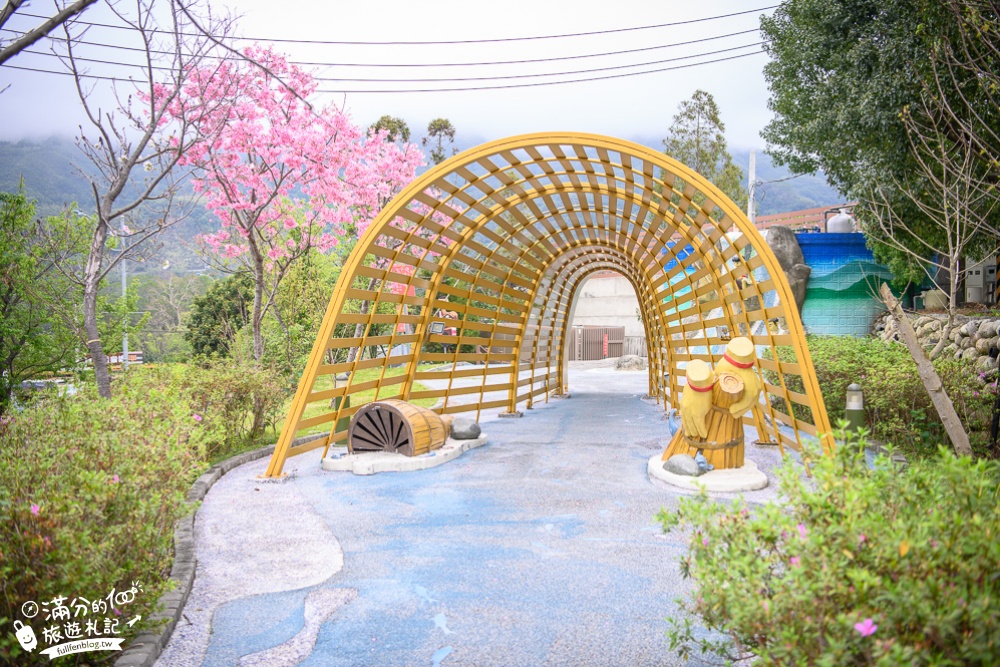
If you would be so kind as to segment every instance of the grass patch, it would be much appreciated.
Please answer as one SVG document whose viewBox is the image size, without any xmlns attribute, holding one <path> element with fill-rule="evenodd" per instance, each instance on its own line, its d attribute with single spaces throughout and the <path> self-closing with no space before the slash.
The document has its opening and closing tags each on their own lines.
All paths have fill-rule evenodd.
<svg viewBox="0 0 1000 667">
<path fill-rule="evenodd" d="M 276 441 L 283 428 L 292 404 L 293 396 L 289 396 L 282 406 L 280 414 L 283 415 L 268 432 L 268 440 Z M 354 375 L 352 384 L 359 384 L 379 379 L 383 368 L 377 367 L 357 371 Z M 305 419 L 329 413 L 331 410 L 329 402 L 321 402 L 308 405 L 303 415 Z M 361 405 L 375 400 L 375 388 L 351 395 L 352 406 Z M 329 432 L 331 424 L 327 423 L 314 426 L 296 433 L 296 437 Z M 331 374 L 318 378 L 316 391 L 321 391 L 334 388 L 334 378 Z M 404 375 L 405 367 L 385 369 L 384 379 Z M 437 399 L 420 399 L 412 401 L 415 405 L 429 408 L 437 403 Z M 423 391 L 430 388 L 416 381 L 413 385 L 413 391 Z M 419 371 L 433 370 L 441 365 L 420 365 Z M 388 391 L 381 391 L 379 396 L 383 398 L 397 387 L 393 386 Z"/>
</svg>

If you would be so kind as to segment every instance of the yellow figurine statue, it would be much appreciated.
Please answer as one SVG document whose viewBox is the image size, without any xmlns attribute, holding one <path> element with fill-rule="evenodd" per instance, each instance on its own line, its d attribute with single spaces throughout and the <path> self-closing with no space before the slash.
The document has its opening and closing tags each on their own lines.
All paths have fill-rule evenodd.
<svg viewBox="0 0 1000 667">
<path fill-rule="evenodd" d="M 707 418 L 712 406 L 712 390 L 715 378 L 712 370 L 707 363 L 701 360 L 694 360 L 688 363 L 686 370 L 687 383 L 682 394 L 679 405 L 683 431 L 688 437 L 705 439 L 708 433 L 708 422 Z"/>
<path fill-rule="evenodd" d="M 726 373 L 739 377 L 743 384 L 743 393 L 741 398 L 729 406 L 730 414 L 735 418 L 739 418 L 749 409 L 758 402 L 762 387 L 754 367 L 756 359 L 756 350 L 751 340 L 746 337 L 737 337 L 728 343 L 723 358 L 715 364 L 715 372 L 716 376 Z"/>
</svg>

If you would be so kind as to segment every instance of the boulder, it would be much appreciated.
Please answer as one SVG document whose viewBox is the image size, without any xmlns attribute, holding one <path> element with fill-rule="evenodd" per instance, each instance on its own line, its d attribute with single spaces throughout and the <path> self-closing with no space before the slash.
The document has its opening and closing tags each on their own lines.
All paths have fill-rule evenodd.
<svg viewBox="0 0 1000 667">
<path fill-rule="evenodd" d="M 970 321 L 961 326 L 960 332 L 965 336 L 974 336 L 978 331 L 979 326 L 977 322 L 973 321 Z"/>
<path fill-rule="evenodd" d="M 675 454 L 666 461 L 663 466 L 664 470 L 674 474 L 688 476 L 700 476 L 701 470 L 694 458 L 687 454 Z"/>
<path fill-rule="evenodd" d="M 472 440 L 478 438 L 481 434 L 481 429 L 477 422 L 470 418 L 466 417 L 456 417 L 452 423 L 451 428 L 451 437 L 456 440 Z"/>
<path fill-rule="evenodd" d="M 990 340 L 987 338 L 979 338 L 976 340 L 975 347 L 976 351 L 981 355 L 985 355 L 988 353 L 990 346 Z"/>
<path fill-rule="evenodd" d="M 987 356 L 981 356 L 976 363 L 976 369 L 982 372 L 986 372 L 994 369 L 998 367 L 997 359 Z"/>
<path fill-rule="evenodd" d="M 961 360 L 970 361 L 975 359 L 978 357 L 978 353 L 975 348 L 969 347 L 962 352 Z"/>
<path fill-rule="evenodd" d="M 804 256 L 792 230 L 786 227 L 775 226 L 768 229 L 765 239 L 785 273 L 795 299 L 797 308 L 801 312 L 806 293 L 806 288 L 811 269 L 805 262 Z"/>
<path fill-rule="evenodd" d="M 626 355 L 619 357 L 615 364 L 615 370 L 646 370 L 647 366 L 645 359 L 636 355 Z"/>
<path fill-rule="evenodd" d="M 987 320 L 980 324 L 978 331 L 978 337 L 988 339 L 993 337 L 997 331 L 996 322 Z"/>
</svg>

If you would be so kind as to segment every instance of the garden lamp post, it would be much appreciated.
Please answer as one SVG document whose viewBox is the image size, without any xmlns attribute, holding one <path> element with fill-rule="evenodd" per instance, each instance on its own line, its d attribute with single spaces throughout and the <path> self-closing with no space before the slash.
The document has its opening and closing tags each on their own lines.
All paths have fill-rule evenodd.
<svg viewBox="0 0 1000 667">
<path fill-rule="evenodd" d="M 848 423 L 847 429 L 856 434 L 860 429 L 865 427 L 865 421 L 864 400 L 862 387 L 858 383 L 853 383 L 848 386 L 846 394 L 845 419 Z"/>
</svg>

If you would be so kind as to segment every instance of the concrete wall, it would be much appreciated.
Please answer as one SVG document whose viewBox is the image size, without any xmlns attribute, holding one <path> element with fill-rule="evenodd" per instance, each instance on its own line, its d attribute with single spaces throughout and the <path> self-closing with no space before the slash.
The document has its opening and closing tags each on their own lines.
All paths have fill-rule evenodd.
<svg viewBox="0 0 1000 667">
<path fill-rule="evenodd" d="M 625 326 L 625 336 L 645 336 L 645 331 L 637 317 L 638 301 L 632 285 L 621 275 L 614 273 L 600 273 L 589 277 L 580 287 L 577 294 L 572 325 Z"/>
</svg>

